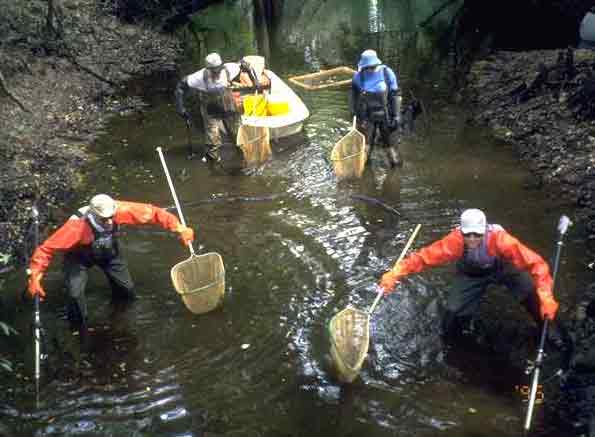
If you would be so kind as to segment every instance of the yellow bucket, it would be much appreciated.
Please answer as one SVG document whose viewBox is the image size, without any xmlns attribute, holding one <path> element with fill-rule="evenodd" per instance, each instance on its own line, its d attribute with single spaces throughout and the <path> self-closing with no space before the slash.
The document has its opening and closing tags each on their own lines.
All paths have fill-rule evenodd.
<svg viewBox="0 0 595 437">
<path fill-rule="evenodd" d="M 267 111 L 268 115 L 273 116 L 280 115 L 284 115 L 289 113 L 289 102 L 273 95 L 269 95 L 267 98 Z"/>
<path fill-rule="evenodd" d="M 251 116 L 267 116 L 267 101 L 264 95 L 248 95 L 243 98 L 243 103 L 244 115 Z"/>
</svg>

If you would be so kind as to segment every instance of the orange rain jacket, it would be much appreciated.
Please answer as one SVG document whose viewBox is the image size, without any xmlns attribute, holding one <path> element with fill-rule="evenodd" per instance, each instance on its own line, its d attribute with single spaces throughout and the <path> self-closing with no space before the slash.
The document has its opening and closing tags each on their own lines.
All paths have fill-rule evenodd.
<svg viewBox="0 0 595 437">
<path fill-rule="evenodd" d="M 507 261 L 520 270 L 526 271 L 532 276 L 539 299 L 542 304 L 545 299 L 553 299 L 553 282 L 548 265 L 542 257 L 524 245 L 520 241 L 498 226 L 488 232 L 487 248 L 489 256 L 495 256 Z M 464 239 L 460 228 L 456 228 L 443 238 L 409 255 L 392 269 L 400 279 L 410 273 L 418 273 L 428 268 L 456 261 L 463 257 L 464 247 Z"/>
<path fill-rule="evenodd" d="M 91 245 L 94 240 L 94 232 L 85 218 L 71 217 L 66 223 L 57 230 L 34 251 L 29 267 L 30 271 L 43 273 L 48 267 L 56 251 L 67 252 L 81 246 Z M 156 224 L 170 231 L 176 231 L 180 224 L 177 217 L 163 209 L 150 204 L 121 201 L 116 201 L 116 211 L 113 217 L 114 223 L 119 225 L 124 224 L 136 225 L 147 224 Z"/>
</svg>

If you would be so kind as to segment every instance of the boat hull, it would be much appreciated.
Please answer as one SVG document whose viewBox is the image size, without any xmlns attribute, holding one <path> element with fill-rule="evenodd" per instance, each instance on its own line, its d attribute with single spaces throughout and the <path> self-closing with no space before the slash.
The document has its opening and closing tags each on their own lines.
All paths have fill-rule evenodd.
<svg viewBox="0 0 595 437">
<path fill-rule="evenodd" d="M 294 135 L 302 131 L 304 121 L 309 115 L 309 111 L 298 95 L 281 79 L 274 73 L 268 69 L 264 71 L 271 81 L 271 95 L 278 96 L 282 98 L 288 102 L 290 110 L 287 114 L 270 116 L 248 116 L 242 115 L 241 119 L 241 123 L 245 125 L 257 127 L 268 127 L 270 130 L 271 140 L 277 140 Z"/>
</svg>

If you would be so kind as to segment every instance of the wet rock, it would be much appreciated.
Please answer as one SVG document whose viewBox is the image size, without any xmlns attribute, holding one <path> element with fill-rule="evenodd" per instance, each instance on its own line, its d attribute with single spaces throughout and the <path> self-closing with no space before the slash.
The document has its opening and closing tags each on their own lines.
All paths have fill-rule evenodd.
<svg viewBox="0 0 595 437">
<path fill-rule="evenodd" d="M 474 108 L 471 122 L 490 126 L 496 137 L 515 146 L 522 160 L 534 174 L 536 179 L 547 186 L 548 190 L 561 194 L 558 201 L 577 207 L 578 219 L 588 221 L 595 217 L 595 186 L 593 173 L 595 136 L 595 51 L 570 49 L 556 50 L 525 52 L 497 52 L 472 64 L 468 77 L 467 97 Z M 595 238 L 595 227 L 587 225 L 590 238 Z"/>
<path fill-rule="evenodd" d="M 590 436 L 595 435 L 595 286 L 592 286 L 584 295 L 584 299 L 578 306 L 572 335 L 574 346 L 569 368 L 561 386 L 560 399 L 560 407 L 557 412 L 563 428 L 577 436 Z"/>
</svg>

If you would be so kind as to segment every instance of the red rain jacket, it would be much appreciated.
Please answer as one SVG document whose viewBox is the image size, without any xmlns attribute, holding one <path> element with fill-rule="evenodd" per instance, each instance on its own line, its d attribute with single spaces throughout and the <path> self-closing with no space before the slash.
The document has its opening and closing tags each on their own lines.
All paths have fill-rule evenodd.
<svg viewBox="0 0 595 437">
<path fill-rule="evenodd" d="M 503 229 L 499 227 L 488 232 L 487 250 L 489 255 L 498 257 L 509 262 L 519 270 L 526 271 L 532 276 L 540 302 L 543 302 L 545 298 L 553 298 L 553 282 L 548 265 L 541 256 L 524 245 L 518 240 Z M 400 278 L 412 273 L 420 272 L 428 268 L 456 261 L 463 257 L 464 245 L 463 235 L 460 228 L 456 228 L 443 238 L 409 255 L 394 268 Z"/>
<path fill-rule="evenodd" d="M 56 251 L 67 252 L 81 246 L 91 245 L 94 240 L 94 232 L 85 218 L 72 217 L 58 229 L 35 250 L 29 265 L 30 270 L 43 273 L 48 267 Z M 147 224 L 156 224 L 167 230 L 176 231 L 180 223 L 177 217 L 163 209 L 150 204 L 121 201 L 116 201 L 116 211 L 113 217 L 114 223 L 119 225 L 124 224 L 136 225 Z"/>
</svg>

